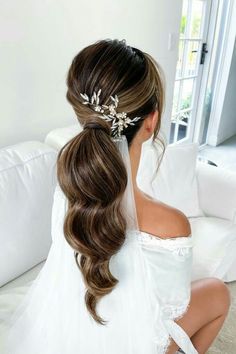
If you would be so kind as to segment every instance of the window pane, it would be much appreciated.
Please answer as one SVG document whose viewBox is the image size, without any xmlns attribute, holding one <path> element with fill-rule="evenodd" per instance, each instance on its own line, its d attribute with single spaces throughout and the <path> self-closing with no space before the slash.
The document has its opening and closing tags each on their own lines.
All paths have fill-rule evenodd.
<svg viewBox="0 0 236 354">
<path fill-rule="evenodd" d="M 186 65 L 185 69 L 184 76 L 189 76 L 196 75 L 197 64 L 197 60 L 199 48 L 199 42 L 197 41 L 188 41 L 187 56 Z"/>
<path fill-rule="evenodd" d="M 173 143 L 174 139 L 175 125 L 175 123 L 171 123 L 170 136 L 169 142 L 170 144 Z"/>
<path fill-rule="evenodd" d="M 184 123 L 182 124 L 187 126 L 188 125 L 191 112 L 191 110 L 184 112 L 180 112 L 178 116 L 179 121 L 183 122 Z"/>
<path fill-rule="evenodd" d="M 183 56 L 185 42 L 184 40 L 180 40 L 179 42 L 178 59 L 176 71 L 176 78 L 182 77 L 182 72 Z"/>
<path fill-rule="evenodd" d="M 186 30 L 187 16 L 188 0 L 183 0 L 182 15 L 180 29 L 180 38 L 186 37 Z"/>
<path fill-rule="evenodd" d="M 187 126 L 181 125 L 179 125 L 178 134 L 177 139 L 178 141 L 186 137 L 187 135 Z"/>
<path fill-rule="evenodd" d="M 190 37 L 193 38 L 200 38 L 201 34 L 201 27 L 203 12 L 203 3 L 205 3 L 201 0 L 193 0 L 192 7 L 192 12 L 190 28 Z"/>
<path fill-rule="evenodd" d="M 175 114 L 178 108 L 178 101 L 179 93 L 180 83 L 181 82 L 177 81 L 175 83 L 174 93 L 173 104 L 172 111 L 172 115 Z"/>
<path fill-rule="evenodd" d="M 187 79 L 182 82 L 183 88 L 182 86 L 182 91 L 180 105 L 180 109 L 186 109 L 191 107 L 192 98 L 194 85 L 194 79 Z"/>
</svg>

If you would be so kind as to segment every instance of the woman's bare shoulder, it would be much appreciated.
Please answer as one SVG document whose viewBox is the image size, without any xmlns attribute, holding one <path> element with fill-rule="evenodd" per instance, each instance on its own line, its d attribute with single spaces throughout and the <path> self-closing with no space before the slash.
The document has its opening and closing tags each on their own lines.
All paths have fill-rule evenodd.
<svg viewBox="0 0 236 354">
<path fill-rule="evenodd" d="M 143 204 L 142 212 L 138 213 L 140 217 L 139 224 L 141 230 L 157 236 L 162 238 L 166 238 L 187 237 L 191 235 L 191 227 L 188 219 L 186 215 L 180 210 L 176 208 L 162 202 L 147 195 L 144 195 L 147 197 L 139 201 L 140 205 L 138 209 L 141 208 L 142 202 Z"/>
</svg>

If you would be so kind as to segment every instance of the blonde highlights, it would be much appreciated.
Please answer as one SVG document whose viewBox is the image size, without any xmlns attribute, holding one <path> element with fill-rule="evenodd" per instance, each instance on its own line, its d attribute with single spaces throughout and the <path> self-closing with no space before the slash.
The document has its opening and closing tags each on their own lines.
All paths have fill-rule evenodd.
<svg viewBox="0 0 236 354">
<path fill-rule="evenodd" d="M 155 142 L 159 133 L 164 102 L 163 78 L 160 67 L 150 55 L 137 49 L 126 45 L 125 41 L 111 40 L 101 40 L 85 48 L 76 55 L 72 62 L 67 75 L 67 98 L 74 110 L 80 123 L 84 128 L 82 132 L 65 144 L 58 154 L 57 165 L 57 174 L 59 183 L 68 200 L 68 208 L 64 223 L 64 234 L 67 241 L 74 250 L 75 258 L 78 266 L 82 273 L 86 288 L 85 302 L 89 312 L 96 322 L 100 324 L 105 324 L 105 322 L 95 309 L 98 301 L 113 290 L 119 280 L 112 275 L 109 268 L 110 258 L 117 253 L 125 241 L 126 227 L 126 219 L 122 212 L 121 203 L 127 184 L 127 172 L 119 151 L 111 138 L 110 123 L 100 118 L 98 113 L 82 103 L 80 94 L 85 92 L 90 96 L 101 87 L 100 104 L 107 104 L 110 97 L 116 94 L 119 98 L 119 111 L 124 112 L 131 118 L 141 116 L 140 120 L 124 129 L 123 133 L 127 138 L 129 146 L 143 123 L 144 119 L 153 111 L 158 110 L 159 114 L 158 122 L 153 135 L 153 142 Z"/>
</svg>

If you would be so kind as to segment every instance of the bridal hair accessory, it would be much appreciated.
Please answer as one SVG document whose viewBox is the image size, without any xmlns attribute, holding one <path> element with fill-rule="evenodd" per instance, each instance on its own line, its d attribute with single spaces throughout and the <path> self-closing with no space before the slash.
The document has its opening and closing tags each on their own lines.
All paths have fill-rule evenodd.
<svg viewBox="0 0 236 354">
<path fill-rule="evenodd" d="M 116 94 L 115 97 L 111 96 L 110 97 L 110 98 L 112 102 L 108 105 L 99 105 L 100 99 L 101 90 L 100 88 L 96 94 L 95 90 L 91 98 L 85 93 L 80 93 L 81 97 L 84 99 L 83 104 L 88 105 L 90 105 L 93 110 L 102 114 L 98 116 L 107 121 L 112 121 L 111 132 L 112 130 L 112 136 L 115 137 L 120 137 L 124 128 L 127 128 L 128 125 L 134 125 L 134 122 L 138 121 L 141 117 L 136 117 L 132 119 L 128 117 L 126 112 L 117 112 L 117 111 L 119 100 Z M 107 112 L 105 111 L 109 111 L 109 113 Z"/>
</svg>

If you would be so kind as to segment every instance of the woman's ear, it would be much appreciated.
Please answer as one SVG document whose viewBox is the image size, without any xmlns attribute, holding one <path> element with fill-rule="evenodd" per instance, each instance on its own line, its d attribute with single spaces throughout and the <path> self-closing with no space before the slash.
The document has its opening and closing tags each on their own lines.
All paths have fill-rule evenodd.
<svg viewBox="0 0 236 354">
<path fill-rule="evenodd" d="M 158 120 L 158 112 L 157 110 L 149 114 L 149 116 L 145 121 L 146 129 L 149 133 L 153 133 Z"/>
<path fill-rule="evenodd" d="M 151 130 L 153 134 L 155 128 L 158 121 L 158 117 L 159 115 L 157 110 L 153 112 L 152 123 L 151 128 L 153 130 Z"/>
</svg>

